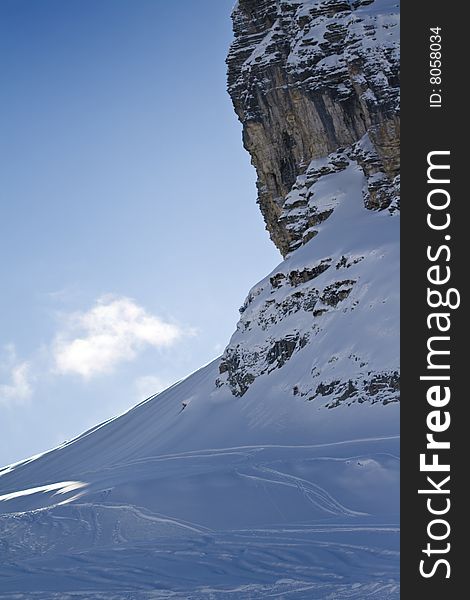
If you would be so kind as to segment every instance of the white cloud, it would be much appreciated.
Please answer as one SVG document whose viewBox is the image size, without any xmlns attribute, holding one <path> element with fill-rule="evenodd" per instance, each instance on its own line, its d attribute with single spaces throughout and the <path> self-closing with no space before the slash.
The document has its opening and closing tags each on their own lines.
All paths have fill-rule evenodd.
<svg viewBox="0 0 470 600">
<path fill-rule="evenodd" d="M 137 378 L 135 382 L 135 387 L 137 395 L 137 400 L 143 400 L 166 389 L 171 384 L 169 384 L 158 377 L 153 375 L 148 375 Z"/>
<path fill-rule="evenodd" d="M 124 297 L 113 297 L 107 296 L 98 300 L 94 307 L 85 312 L 77 312 L 67 317 L 64 330 L 57 335 L 52 347 L 56 372 L 78 374 L 87 379 L 98 374 L 112 371 L 119 363 L 132 360 L 146 347 L 167 347 L 176 342 L 185 332 L 177 325 L 167 322 L 149 313 L 131 299 Z"/>
<path fill-rule="evenodd" d="M 32 395 L 33 390 L 31 383 L 31 367 L 29 362 L 25 361 L 18 361 L 16 355 L 14 347 L 9 345 L 4 348 L 5 360 L 1 362 L 1 372 L 6 375 L 8 383 L 0 383 L 0 404 L 8 405 L 6 404 L 22 403 L 28 400 Z"/>
</svg>

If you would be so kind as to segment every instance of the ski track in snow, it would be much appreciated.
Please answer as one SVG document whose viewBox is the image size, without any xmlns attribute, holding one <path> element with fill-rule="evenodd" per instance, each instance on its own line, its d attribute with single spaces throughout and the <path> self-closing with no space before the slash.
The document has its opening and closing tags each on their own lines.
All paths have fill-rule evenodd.
<svg viewBox="0 0 470 600">
<path fill-rule="evenodd" d="M 397 583 L 357 584 L 350 586 L 339 586 L 317 585 L 302 581 L 282 580 L 272 585 L 249 585 L 226 589 L 219 589 L 207 587 L 191 592 L 180 593 L 169 590 L 161 591 L 143 592 L 127 591 L 115 593 L 106 593 L 91 590 L 83 593 L 79 592 L 67 593 L 51 593 L 31 592 L 27 594 L 18 593 L 6 594 L 0 594 L 0 599 L 5 600 L 160 600 L 164 599 L 183 600 L 256 600 L 264 598 L 280 598 L 314 600 L 366 600 L 370 598 L 374 600 L 399 600 L 399 587 Z"/>
<path fill-rule="evenodd" d="M 165 598 L 204 600 L 280 598 L 314 600 L 395 600 L 399 598 L 399 527 L 398 506 L 399 472 L 399 406 L 395 403 L 345 401 L 328 410 L 328 395 L 301 396 L 293 387 L 309 389 L 319 368 L 325 382 L 357 377 L 359 355 L 363 356 L 369 373 L 397 369 L 396 338 L 398 283 L 398 223 L 394 216 L 364 209 L 362 187 L 365 182 L 358 165 L 350 164 L 340 176 L 328 176 L 314 186 L 317 201 L 339 197 L 332 216 L 317 226 L 318 234 L 292 254 L 254 289 L 249 311 L 255 316 L 274 291 L 279 303 L 293 292 L 289 284 L 273 291 L 271 276 L 310 268 L 324 258 L 361 257 L 361 261 L 348 266 L 347 277 L 357 279 L 357 287 L 339 308 L 318 316 L 322 329 L 313 329 L 312 311 L 293 311 L 267 333 L 258 326 L 234 334 L 231 344 L 243 343 L 251 350 L 299 330 L 313 337 L 280 368 L 258 373 L 243 397 L 234 397 L 226 384 L 218 385 L 220 358 L 173 386 L 53 450 L 0 469 L 0 600 L 151 600 Z M 314 279 L 320 290 L 342 276 L 332 267 Z"/>
<path fill-rule="evenodd" d="M 289 486 L 295 488 L 315 506 L 325 511 L 335 515 L 360 516 L 364 516 L 366 513 L 349 510 L 334 498 L 323 488 L 302 478 L 287 474 L 268 467 L 259 466 L 258 470 L 263 473 L 266 473 L 266 477 L 251 475 L 240 473 L 243 476 L 273 484 Z M 267 478 L 270 474 L 271 478 Z"/>
<path fill-rule="evenodd" d="M 327 460 L 332 469 L 350 467 L 360 472 L 380 460 L 398 462 L 393 450 L 398 436 L 381 436 L 319 444 L 242 446 L 173 453 L 120 462 L 108 467 L 102 488 L 110 478 L 115 483 L 111 489 L 96 489 L 96 481 L 81 489 L 83 496 L 68 503 L 53 501 L 33 510 L 6 512 L 0 519 L 0 600 L 148 600 L 166 598 L 202 600 L 276 598 L 308 599 L 393 600 L 399 598 L 398 571 L 398 522 L 384 521 L 348 505 L 331 486 L 322 466 Z M 271 510 L 271 525 L 222 530 L 183 516 L 119 501 L 120 486 L 132 472 L 140 479 L 142 471 L 158 478 L 164 464 L 171 467 L 164 477 L 192 478 L 194 464 L 198 478 L 210 474 L 220 486 L 224 478 L 235 478 L 237 491 L 242 495 L 254 492 L 264 511 Z M 312 514 L 313 522 L 293 521 L 288 507 L 293 503 L 301 512 L 300 517 Z M 66 483 L 49 485 L 51 493 L 61 491 Z M 198 502 L 198 486 L 189 489 L 193 502 Z M 226 502 L 229 495 L 215 496 L 209 503 Z M 21 492 L 9 502 L 33 496 Z M 227 504 L 227 513 L 240 507 L 235 497 L 235 505 Z M 319 468 L 322 477 L 313 480 L 310 474 Z M 44 485 L 37 493 L 46 501 Z"/>
<path fill-rule="evenodd" d="M 399 598 L 396 565 L 398 550 L 333 541 L 336 535 L 343 539 L 346 531 L 356 537 L 359 531 L 368 536 L 397 536 L 397 528 L 385 526 L 366 527 L 359 526 L 273 528 L 266 530 L 239 531 L 197 535 L 187 538 L 163 538 L 148 544 L 125 544 L 120 547 L 95 549 L 68 555 L 58 555 L 52 564 L 40 556 L 24 562 L 20 571 L 16 572 L 14 562 L 4 565 L 3 569 L 11 577 L 10 584 L 30 578 L 49 587 L 48 592 L 34 593 L 34 589 L 19 592 L 4 590 L 0 598 L 7 600 L 75 598 L 100 600 L 170 598 L 264 598 L 268 597 L 319 599 L 349 598 L 354 599 L 377 598 L 381 600 Z M 60 592 L 54 589 L 54 584 L 59 587 L 63 576 L 78 587 L 72 591 Z M 312 541 L 325 533 L 331 539 Z"/>
<path fill-rule="evenodd" d="M 210 385 L 216 365 L 210 365 L 191 378 L 65 446 L 3 470 L 0 475 L 0 596 L 1 600 L 145 600 L 168 598 L 204 600 L 273 598 L 377 600 L 398 599 L 398 476 L 398 438 L 394 421 L 381 416 L 386 409 L 394 419 L 395 407 L 348 407 L 349 436 L 342 431 L 341 411 L 313 412 L 309 405 L 299 404 L 319 434 L 298 435 L 298 426 L 281 434 L 253 433 L 239 423 L 224 429 L 225 445 L 219 442 L 217 420 L 228 409 L 230 425 L 240 410 L 238 400 L 216 406 L 210 403 L 210 388 L 201 387 L 199 404 L 195 401 L 179 415 L 181 400 L 195 394 L 195 386 Z M 275 412 L 277 399 L 274 395 L 270 400 Z M 200 438 L 186 442 L 195 431 Z M 207 429 L 208 419 L 215 419 L 215 424 Z M 266 443 L 252 443 L 254 436 Z M 236 436 L 225 435 L 235 428 Z M 279 406 L 287 401 L 282 394 Z M 80 489 L 69 482 L 80 482 Z"/>
</svg>

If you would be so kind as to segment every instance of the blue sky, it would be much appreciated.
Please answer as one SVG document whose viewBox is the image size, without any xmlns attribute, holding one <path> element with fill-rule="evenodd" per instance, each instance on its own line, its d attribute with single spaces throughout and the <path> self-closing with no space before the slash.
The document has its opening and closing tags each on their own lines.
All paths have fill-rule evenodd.
<svg viewBox="0 0 470 600">
<path fill-rule="evenodd" d="M 235 327 L 239 308 L 250 287 L 267 274 L 281 259 L 268 237 L 256 203 L 255 174 L 241 143 L 241 131 L 227 94 L 225 57 L 231 38 L 231 0 L 66 0 L 1 0 L 0 7 L 0 162 L 2 169 L 0 199 L 0 465 L 49 448 L 126 409 L 144 397 L 186 375 L 221 353 Z"/>
</svg>

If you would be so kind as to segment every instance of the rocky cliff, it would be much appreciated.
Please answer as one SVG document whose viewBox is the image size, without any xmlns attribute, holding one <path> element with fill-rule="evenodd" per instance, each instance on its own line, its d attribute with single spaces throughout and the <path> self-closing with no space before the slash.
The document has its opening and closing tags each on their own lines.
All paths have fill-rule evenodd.
<svg viewBox="0 0 470 600">
<path fill-rule="evenodd" d="M 257 173 L 258 201 L 272 240 L 286 258 L 276 271 L 252 290 L 241 310 L 241 320 L 220 364 L 219 386 L 228 385 L 234 395 L 242 396 L 257 377 L 282 367 L 299 353 L 310 358 L 310 369 L 290 385 L 289 393 L 311 400 L 326 396 L 328 408 L 343 402 L 390 402 L 398 400 L 398 283 L 399 135 L 399 4 L 386 0 L 239 0 L 232 14 L 235 38 L 228 56 L 228 88 L 243 129 L 243 140 Z"/>
<path fill-rule="evenodd" d="M 313 205 L 307 206 L 308 197 L 297 195 L 295 206 L 291 202 L 286 205 L 286 199 L 298 176 L 306 173 L 312 159 L 324 157 L 342 147 L 355 154 L 368 180 L 364 198 L 367 208 L 382 209 L 390 205 L 395 196 L 395 180 L 399 170 L 399 51 L 398 2 L 387 0 L 240 0 L 233 11 L 234 40 L 227 60 L 229 91 L 237 114 L 243 125 L 243 140 L 258 174 L 259 204 L 272 239 L 284 255 L 311 236 L 311 229 L 326 215 L 319 215 Z M 300 227 L 293 221 L 292 208 L 304 208 L 304 221 Z M 369 139 L 368 152 L 364 156 L 354 145 L 365 136 Z"/>
<path fill-rule="evenodd" d="M 262 600 L 268 597 L 327 600 L 333 598 L 399 600 L 399 418 L 398 395 L 399 249 L 396 6 L 385 0 L 240 0 L 233 13 L 235 37 L 229 56 L 229 89 L 244 129 L 244 139 L 258 174 L 259 203 L 272 238 L 285 257 L 278 267 L 252 288 L 241 308 L 238 326 L 222 357 L 123 414 L 46 453 L 0 469 L 0 598 L 22 600 L 100 599 L 105 600 L 196 599 Z"/>
</svg>

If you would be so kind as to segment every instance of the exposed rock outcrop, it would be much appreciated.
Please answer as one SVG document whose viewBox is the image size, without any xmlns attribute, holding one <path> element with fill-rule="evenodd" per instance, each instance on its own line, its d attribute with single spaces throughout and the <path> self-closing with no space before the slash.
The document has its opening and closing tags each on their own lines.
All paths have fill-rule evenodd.
<svg viewBox="0 0 470 600">
<path fill-rule="evenodd" d="M 398 4 L 389 0 L 266 0 L 240 0 L 233 12 L 234 41 L 227 60 L 229 91 L 237 114 L 243 125 L 243 140 L 258 174 L 258 201 L 272 239 L 285 256 L 298 240 L 298 232 L 288 227 L 289 221 L 281 218 L 286 198 L 299 175 L 306 173 L 311 160 L 325 156 L 341 147 L 351 147 L 368 133 L 368 156 L 361 163 L 368 176 L 366 204 L 371 208 L 384 208 L 392 202 L 395 190 L 391 184 L 399 171 L 399 129 L 398 108 L 399 86 L 399 49 Z"/>
<path fill-rule="evenodd" d="M 289 390 L 294 396 L 316 402 L 320 397 L 329 409 L 345 402 L 393 402 L 399 398 L 398 340 L 398 286 L 399 134 L 399 5 L 387 0 L 239 0 L 233 12 L 234 40 L 227 60 L 229 93 L 243 128 L 243 139 L 257 173 L 258 201 L 271 237 L 286 259 L 274 272 L 252 289 L 242 309 L 237 330 L 221 358 L 218 386 L 228 385 L 235 396 L 242 396 L 257 379 L 289 364 L 291 374 L 299 363 L 297 378 Z"/>
<path fill-rule="evenodd" d="M 399 406 L 399 273 L 397 23 L 396 5 L 386 0 L 240 0 L 233 12 L 235 39 L 229 57 L 229 87 L 258 176 L 259 201 L 270 235 L 285 257 L 279 266 L 252 288 L 240 310 L 239 323 L 222 357 L 132 408 L 52 450 L 0 469 L 0 598 L 30 599 L 257 598 L 399 600 Z"/>
</svg>

